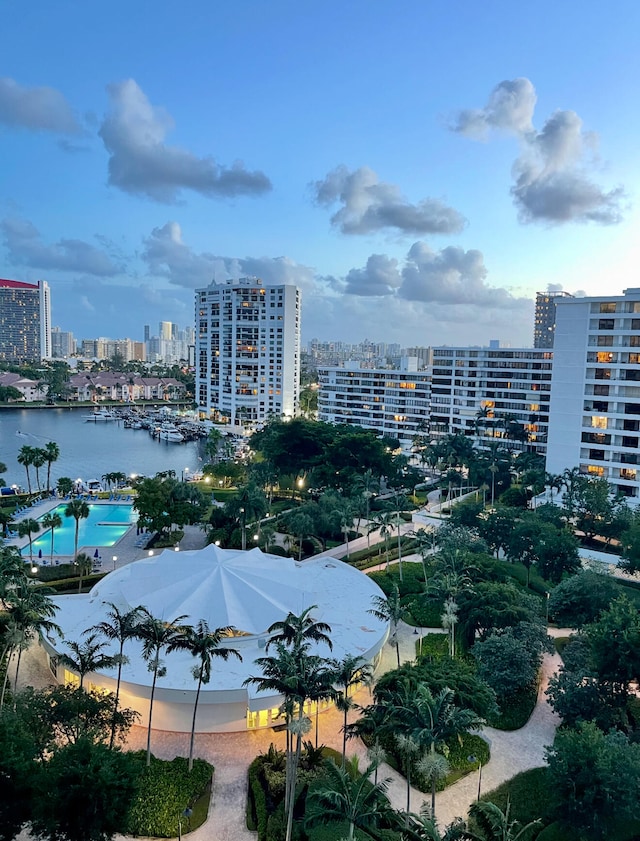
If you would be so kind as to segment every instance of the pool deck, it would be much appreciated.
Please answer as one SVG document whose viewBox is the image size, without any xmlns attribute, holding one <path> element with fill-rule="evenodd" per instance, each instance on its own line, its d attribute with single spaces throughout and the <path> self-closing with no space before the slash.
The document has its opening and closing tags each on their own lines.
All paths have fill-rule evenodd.
<svg viewBox="0 0 640 841">
<path fill-rule="evenodd" d="M 88 544 L 78 546 L 78 551 L 83 552 L 93 558 L 97 549 L 101 562 L 98 567 L 101 572 L 109 572 L 148 555 L 148 550 L 135 545 L 139 538 L 134 523 L 121 539 L 113 546 L 99 546 Z M 23 511 L 13 521 L 17 523 L 30 517 L 39 518 L 67 501 L 56 497 L 50 497 Z M 180 544 L 181 549 L 196 549 L 203 548 L 206 542 L 206 535 L 198 526 L 186 526 L 184 536 Z M 99 499 L 90 501 L 91 504 L 103 505 L 107 507 L 128 504 L 126 499 L 115 500 Z M 29 544 L 28 537 L 20 538 L 15 537 L 7 540 L 7 544 L 14 546 L 20 550 Z M 39 564 L 50 565 L 49 557 L 44 552 L 41 560 L 35 553 L 34 558 Z M 71 555 L 54 555 L 54 561 L 69 562 L 73 559 Z M 113 561 L 114 555 L 117 560 Z"/>
</svg>

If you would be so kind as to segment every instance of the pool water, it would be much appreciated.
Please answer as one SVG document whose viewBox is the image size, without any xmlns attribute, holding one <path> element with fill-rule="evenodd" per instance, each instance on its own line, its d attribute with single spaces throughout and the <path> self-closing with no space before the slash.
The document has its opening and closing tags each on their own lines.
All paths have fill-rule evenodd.
<svg viewBox="0 0 640 841">
<path fill-rule="evenodd" d="M 136 513 L 131 505 L 89 504 L 89 518 L 79 520 L 78 549 L 84 546 L 97 547 L 109 547 L 118 542 L 136 521 Z M 75 518 L 65 516 L 66 504 L 62 503 L 48 513 L 60 515 L 62 526 L 54 530 L 53 555 L 73 555 L 75 538 Z M 41 549 L 43 557 L 48 558 L 51 553 L 51 530 L 39 533 L 33 541 L 33 553 L 37 554 Z M 29 555 L 29 544 L 21 550 L 23 555 Z M 37 519 L 40 523 L 43 515 Z"/>
</svg>

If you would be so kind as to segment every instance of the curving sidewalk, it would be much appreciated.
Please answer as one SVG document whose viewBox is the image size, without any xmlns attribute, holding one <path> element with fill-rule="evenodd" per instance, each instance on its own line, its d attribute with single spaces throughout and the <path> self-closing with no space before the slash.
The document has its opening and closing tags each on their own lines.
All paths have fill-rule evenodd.
<svg viewBox="0 0 640 841">
<path fill-rule="evenodd" d="M 266 751 L 271 743 L 284 750 L 284 733 L 270 730 L 223 734 L 198 734 L 196 740 L 196 755 L 211 762 L 215 767 L 214 787 L 208 819 L 203 826 L 188 835 L 191 841 L 249 841 L 257 836 L 246 828 L 245 815 L 248 766 L 258 753 Z M 492 758 L 482 770 L 482 792 L 488 792 L 520 772 L 544 765 L 544 748 L 552 743 L 559 720 L 546 702 L 545 691 L 550 676 L 559 668 L 561 661 L 557 654 L 544 656 L 542 678 L 535 709 L 527 724 L 518 731 L 506 732 L 487 727 L 481 733 L 491 746 Z M 466 816 L 469 806 L 476 800 L 478 788 L 478 774 L 473 772 L 436 796 L 436 813 L 440 826 L 445 826 L 457 816 Z M 53 682 L 40 646 L 34 645 L 24 654 L 20 681 L 22 685 L 40 686 Z M 169 760 L 177 755 L 188 755 L 189 734 L 153 731 L 152 753 Z M 321 714 L 319 720 L 320 742 L 341 751 L 342 747 L 342 714 L 333 708 Z M 406 807 L 406 784 L 403 777 L 384 763 L 379 770 L 379 777 L 390 777 L 389 797 L 394 808 L 402 810 Z M 415 658 L 416 629 L 402 623 L 398 633 L 402 663 Z M 133 727 L 125 746 L 132 751 L 144 748 L 146 743 L 146 728 Z M 396 667 L 395 648 L 388 644 L 384 648 L 380 674 Z M 366 764 L 366 748 L 359 739 L 348 743 L 348 754 L 361 757 L 361 768 Z M 422 802 L 431 800 L 428 795 L 412 788 L 410 794 L 411 811 L 419 812 Z M 354 697 L 361 706 L 370 703 L 370 690 L 362 689 Z M 551 636 L 567 636 L 571 629 L 550 630 Z M 314 719 L 310 738 L 316 732 Z"/>
</svg>

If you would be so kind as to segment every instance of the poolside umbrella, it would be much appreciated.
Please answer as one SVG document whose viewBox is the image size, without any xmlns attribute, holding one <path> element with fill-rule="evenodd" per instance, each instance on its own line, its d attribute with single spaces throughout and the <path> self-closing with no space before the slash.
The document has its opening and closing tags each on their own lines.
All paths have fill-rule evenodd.
<svg viewBox="0 0 640 841">
<path fill-rule="evenodd" d="M 98 548 L 96 548 L 94 553 L 94 557 L 95 559 L 99 558 L 99 552 Z"/>
<path fill-rule="evenodd" d="M 39 559 L 42 559 L 43 553 L 41 548 L 38 552 L 38 555 Z"/>
</svg>

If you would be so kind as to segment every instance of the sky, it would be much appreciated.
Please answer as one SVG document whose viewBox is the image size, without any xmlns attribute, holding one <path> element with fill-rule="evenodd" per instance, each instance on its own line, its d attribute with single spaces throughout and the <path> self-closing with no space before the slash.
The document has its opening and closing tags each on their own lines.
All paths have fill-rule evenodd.
<svg viewBox="0 0 640 841">
<path fill-rule="evenodd" d="M 547 2 L 389 0 L 264 0 L 83 3 L 72 0 L 4 0 L 0 98 L 0 277 L 51 284 L 53 324 L 82 337 L 142 338 L 144 324 L 194 324 L 194 289 L 240 276 L 258 276 L 266 283 L 296 283 L 302 290 L 302 340 L 383 341 L 407 345 L 486 344 L 495 337 L 512 346 L 532 344 L 534 293 L 551 288 L 582 294 L 616 294 L 639 283 L 640 111 L 638 107 L 640 4 L 635 0 Z"/>
</svg>

